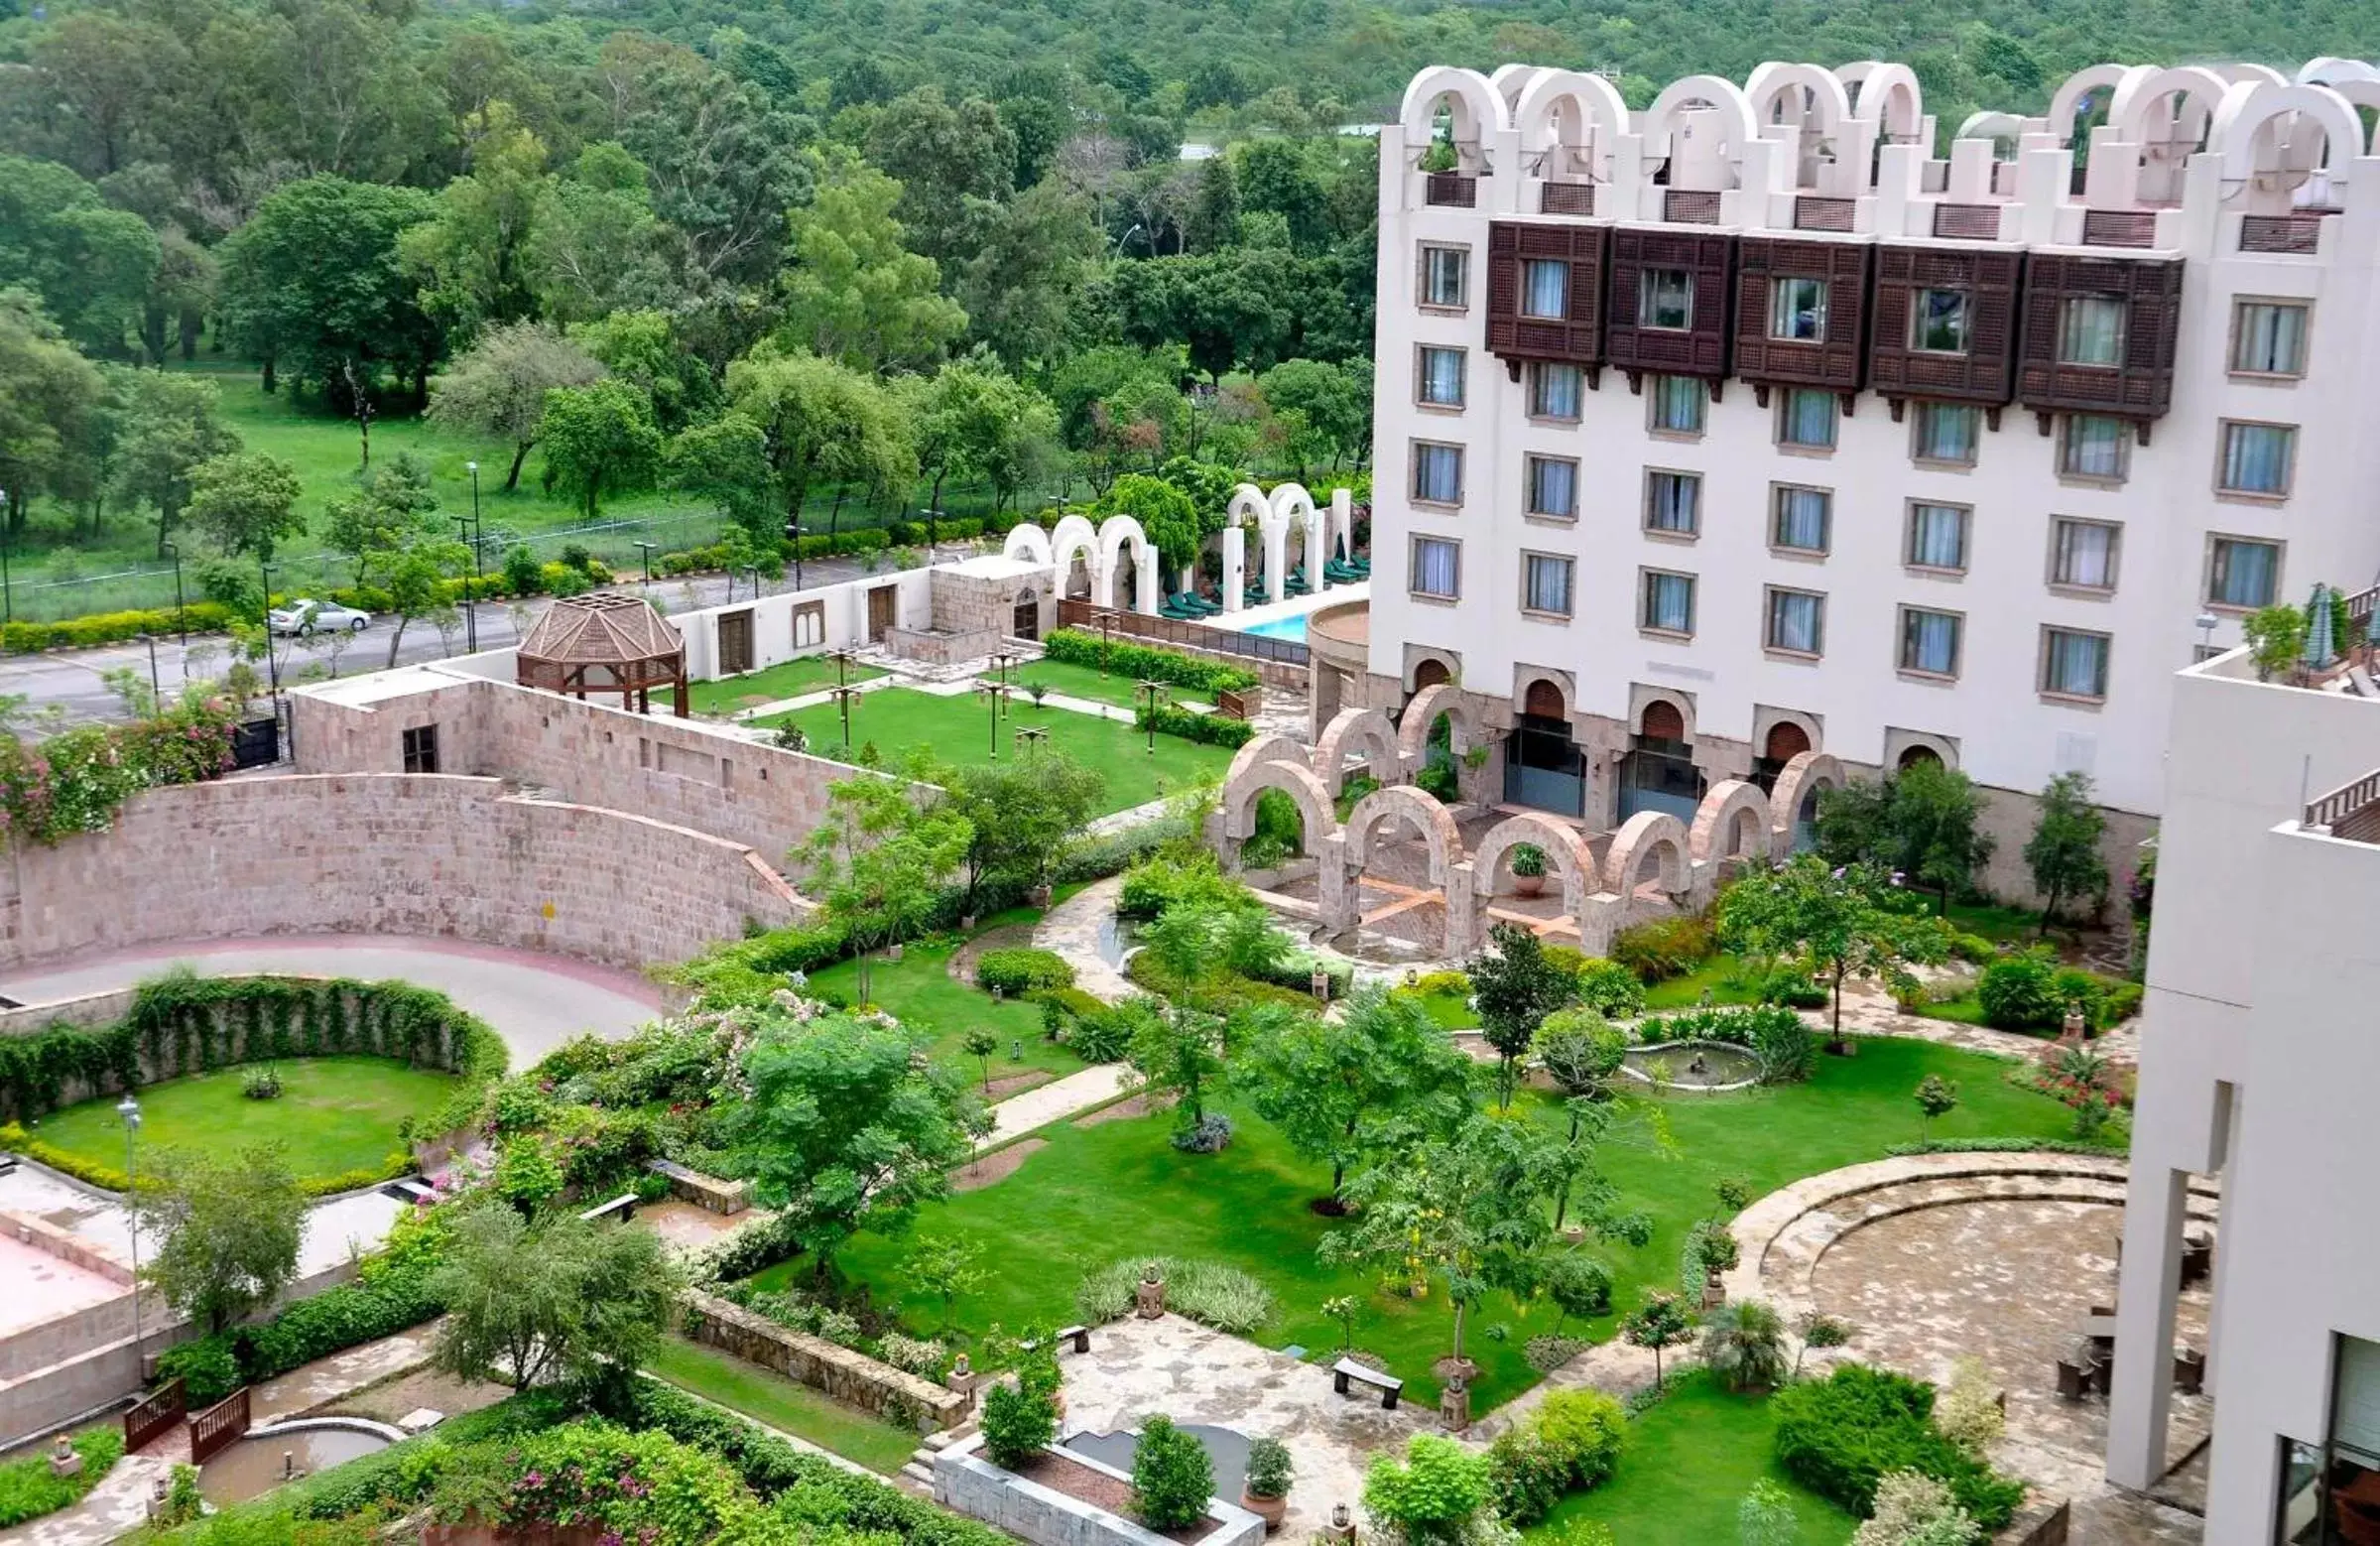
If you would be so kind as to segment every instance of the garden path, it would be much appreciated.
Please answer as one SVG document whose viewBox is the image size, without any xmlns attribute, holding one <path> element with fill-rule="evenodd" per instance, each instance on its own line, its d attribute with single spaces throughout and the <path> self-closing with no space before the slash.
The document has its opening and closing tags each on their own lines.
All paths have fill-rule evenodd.
<svg viewBox="0 0 2380 1546">
<path fill-rule="evenodd" d="M 1115 1003 L 1138 991 L 1106 953 L 1115 924 L 1114 913 L 1123 882 L 1120 876 L 1097 881 L 1051 908 L 1033 928 L 1033 945 L 1058 955 L 1075 969 L 1075 986 L 1106 1002 Z"/>
<path fill-rule="evenodd" d="M 1125 1093 L 1133 1071 L 1121 1063 L 1093 1066 L 995 1103 L 991 1108 L 995 1123 L 985 1147 L 994 1148 L 1113 1099 Z"/>
<path fill-rule="evenodd" d="M 1843 995 L 1842 1019 L 1845 1030 L 1864 1034 L 1912 1037 L 1972 1051 L 2031 1059 L 2040 1057 L 2045 1048 L 2055 1044 L 2052 1039 L 1902 1012 L 1889 993 L 1874 983 L 1847 983 Z M 2140 1018 L 2136 1016 L 2091 1041 L 2091 1047 L 2113 1063 L 2137 1066 L 2140 1053 Z M 1803 1017 L 1816 1029 L 1826 1030 L 1830 1019 L 1826 1010 L 1810 1010 Z"/>
</svg>

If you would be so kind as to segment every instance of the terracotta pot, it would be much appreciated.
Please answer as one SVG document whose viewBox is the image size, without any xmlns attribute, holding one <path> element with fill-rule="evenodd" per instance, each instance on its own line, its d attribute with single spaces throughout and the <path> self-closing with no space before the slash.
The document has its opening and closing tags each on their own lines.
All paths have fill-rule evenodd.
<svg viewBox="0 0 2380 1546">
<path fill-rule="evenodd" d="M 1535 897 L 1540 895 L 1544 889 L 1545 877 L 1542 873 L 1537 875 L 1514 875 L 1514 894 L 1524 897 Z"/>
<path fill-rule="evenodd" d="M 1240 1506 L 1264 1519 L 1267 1534 L 1277 1531 L 1285 1519 L 1287 1503 L 1286 1497 L 1272 1498 L 1261 1498 L 1250 1494 L 1244 1487 L 1239 1500 Z"/>
</svg>

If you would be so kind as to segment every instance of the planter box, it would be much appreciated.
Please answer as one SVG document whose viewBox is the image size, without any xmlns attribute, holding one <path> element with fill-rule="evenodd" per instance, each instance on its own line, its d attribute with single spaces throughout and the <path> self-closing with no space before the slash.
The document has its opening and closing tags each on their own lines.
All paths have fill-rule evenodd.
<svg viewBox="0 0 2380 1546">
<path fill-rule="evenodd" d="M 992 1464 L 982 1454 L 980 1433 L 937 1453 L 933 1463 L 935 1501 L 1039 1546 L 1179 1546 L 1177 1536 L 1157 1533 L 1128 1518 Z M 1208 1503 L 1209 1530 L 1195 1538 L 1195 1546 L 1262 1546 L 1266 1532 L 1265 1521 L 1255 1513 L 1217 1498 Z M 1127 1474 L 1083 1456 L 1053 1449 L 1049 1453 L 1091 1474 L 1130 1483 Z"/>
</svg>

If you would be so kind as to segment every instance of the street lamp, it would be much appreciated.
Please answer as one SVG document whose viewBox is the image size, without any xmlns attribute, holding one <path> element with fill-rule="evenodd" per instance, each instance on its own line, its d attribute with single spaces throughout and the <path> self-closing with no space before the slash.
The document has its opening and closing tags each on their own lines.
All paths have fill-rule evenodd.
<svg viewBox="0 0 2380 1546">
<path fill-rule="evenodd" d="M 146 1369 L 142 1353 L 139 1290 L 138 1216 L 133 1206 L 135 1199 L 135 1159 L 134 1140 L 141 1123 L 141 1106 L 129 1090 L 115 1107 L 123 1123 L 126 1134 L 126 1198 L 134 1287 L 133 1314 L 135 1325 L 134 1347 L 137 1364 L 145 1377 Z"/>
<path fill-rule="evenodd" d="M 1049 731 L 1046 726 L 1023 726 L 1013 731 L 1021 755 L 1027 747 L 1038 747 L 1047 741 Z"/>
<path fill-rule="evenodd" d="M 458 540 L 469 541 L 472 550 L 474 585 L 466 594 L 464 608 L 466 623 L 466 653 L 477 654 L 475 605 L 476 599 L 476 580 L 479 574 L 480 547 L 472 518 L 457 515 L 451 518 L 458 528 Z"/>
<path fill-rule="evenodd" d="M 648 586 L 653 582 L 652 555 L 657 545 L 651 542 L 639 540 L 633 544 L 641 550 L 645 581 Z"/>
<path fill-rule="evenodd" d="M 1137 693 L 1147 697 L 1147 725 L 1148 739 L 1147 750 L 1150 755 L 1154 754 L 1154 738 L 1156 727 L 1156 714 L 1160 697 L 1166 692 L 1168 684 L 1160 680 L 1144 679 L 1137 683 Z"/>
<path fill-rule="evenodd" d="M 1004 701 L 1009 690 L 1003 685 L 979 681 L 975 684 L 976 692 L 986 700 L 989 712 L 989 759 L 996 762 L 998 753 L 998 725 Z"/>
<path fill-rule="evenodd" d="M 279 686 L 277 656 L 275 652 L 270 614 L 271 610 L 271 566 L 260 557 L 260 575 L 264 591 L 263 608 L 270 688 L 278 709 Z"/>
<path fill-rule="evenodd" d="M 147 646 L 152 684 L 152 716 L 162 716 L 162 691 L 154 636 L 145 630 L 136 635 Z"/>
<path fill-rule="evenodd" d="M 850 716 L 852 702 L 860 696 L 861 690 L 850 686 L 840 686 L 829 690 L 829 696 L 835 700 L 840 709 L 843 748 L 848 752 L 850 745 Z"/>
<path fill-rule="evenodd" d="M 184 585 L 181 557 L 178 544 L 165 543 L 164 550 L 173 563 L 175 576 L 177 625 L 180 641 L 187 650 L 188 640 Z"/>
</svg>

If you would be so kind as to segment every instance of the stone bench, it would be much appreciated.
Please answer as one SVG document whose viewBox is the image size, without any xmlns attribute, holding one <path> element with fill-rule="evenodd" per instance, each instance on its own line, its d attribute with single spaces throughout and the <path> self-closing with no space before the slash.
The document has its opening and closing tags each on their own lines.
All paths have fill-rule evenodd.
<svg viewBox="0 0 2380 1546">
<path fill-rule="evenodd" d="M 639 1202 L 637 1195 L 631 1191 L 582 1212 L 579 1217 L 584 1222 L 625 1224 L 632 1220 Z"/>
<path fill-rule="evenodd" d="M 1380 1391 L 1382 1410 L 1396 1410 L 1399 1404 L 1403 1380 L 1351 1359 L 1342 1356 L 1331 1365 L 1334 1392 L 1342 1396 L 1352 1395 L 1351 1383 L 1360 1383 Z"/>
<path fill-rule="evenodd" d="M 1084 1325 L 1073 1325 L 1058 1330 L 1055 1341 L 1067 1346 L 1073 1353 L 1087 1353 L 1089 1350 L 1089 1328 Z"/>
<path fill-rule="evenodd" d="M 653 1159 L 646 1168 L 668 1180 L 672 1197 L 724 1217 L 731 1217 L 744 1211 L 749 1206 L 749 1185 L 743 1181 L 729 1181 L 704 1175 L 666 1159 Z"/>
</svg>

